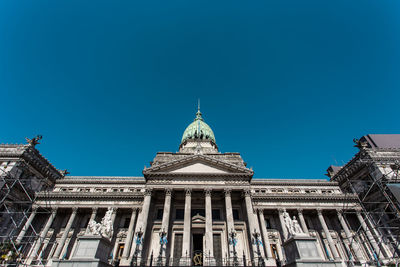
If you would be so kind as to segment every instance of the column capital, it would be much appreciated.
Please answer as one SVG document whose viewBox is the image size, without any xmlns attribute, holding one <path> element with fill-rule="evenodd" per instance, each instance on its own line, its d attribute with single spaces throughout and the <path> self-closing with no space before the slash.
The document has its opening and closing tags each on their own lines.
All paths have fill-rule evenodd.
<svg viewBox="0 0 400 267">
<path fill-rule="evenodd" d="M 303 209 L 301 208 L 297 208 L 297 210 L 298 214 L 302 214 L 303 213 Z"/>
<path fill-rule="evenodd" d="M 167 196 L 171 196 L 172 194 L 172 189 L 170 188 L 165 188 L 165 195 Z"/>
<path fill-rule="evenodd" d="M 212 188 L 205 188 L 204 190 L 205 196 L 211 196 L 212 192 Z"/>
<path fill-rule="evenodd" d="M 320 208 L 315 209 L 317 210 L 317 214 L 320 215 L 322 215 L 322 209 Z"/>
<path fill-rule="evenodd" d="M 339 209 L 336 209 L 337 214 L 341 216 L 343 214 L 343 210 L 338 208 Z"/>
<path fill-rule="evenodd" d="M 247 198 L 247 196 L 251 197 L 251 190 L 249 189 L 244 189 L 244 194 Z"/>
<path fill-rule="evenodd" d="M 185 188 L 185 195 L 187 196 L 191 196 L 192 190 L 191 188 Z"/>
<path fill-rule="evenodd" d="M 355 210 L 357 215 L 361 215 L 361 210 L 359 209 L 357 209 Z"/>
<path fill-rule="evenodd" d="M 264 212 L 264 208 L 256 208 L 256 209 L 259 214 L 263 214 Z"/>
<path fill-rule="evenodd" d="M 39 208 L 38 206 L 32 206 L 31 208 L 31 212 L 37 212 Z"/>
<path fill-rule="evenodd" d="M 118 209 L 117 207 L 114 208 L 113 206 L 112 210 L 113 208 L 112 213 L 112 214 L 116 214 Z"/>
<path fill-rule="evenodd" d="M 284 208 L 278 208 L 278 212 L 281 213 L 285 212 L 287 210 Z"/>
<path fill-rule="evenodd" d="M 144 194 L 146 196 L 151 196 L 152 194 L 152 189 L 150 188 L 146 188 Z"/>
<path fill-rule="evenodd" d="M 56 214 L 57 213 L 58 207 L 54 207 L 51 212 L 52 214 Z"/>
<path fill-rule="evenodd" d="M 78 207 L 73 207 L 72 209 L 72 213 L 75 213 L 76 214 L 78 210 Z"/>
<path fill-rule="evenodd" d="M 224 191 L 225 196 L 231 196 L 231 189 L 229 188 L 225 188 Z"/>
<path fill-rule="evenodd" d="M 98 207 L 93 207 L 92 209 L 92 213 L 97 213 L 98 209 Z"/>
</svg>

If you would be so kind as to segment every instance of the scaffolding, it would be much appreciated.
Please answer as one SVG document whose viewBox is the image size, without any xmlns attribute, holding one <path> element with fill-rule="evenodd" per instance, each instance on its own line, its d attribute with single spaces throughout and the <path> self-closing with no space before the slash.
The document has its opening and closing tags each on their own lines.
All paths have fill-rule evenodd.
<svg viewBox="0 0 400 267">
<path fill-rule="evenodd" d="M 28 161 L 21 157 L 12 160 L 13 165 L 11 169 L 6 163 L 0 169 L 0 258 L 0 264 L 5 264 L 8 266 L 24 266 L 24 262 L 27 257 L 34 256 L 39 260 L 35 265 L 42 266 L 45 264 L 40 260 L 40 255 L 29 255 L 31 249 L 35 242 L 39 242 L 44 243 L 45 240 L 38 240 L 42 225 L 30 223 L 29 227 L 24 228 L 31 214 L 33 206 L 36 200 L 37 192 L 47 192 L 51 187 L 51 185 L 46 177 L 41 177 Z M 45 197 L 45 205 L 41 205 L 36 212 L 36 217 L 47 217 L 51 212 L 51 207 Z M 23 228 L 25 231 L 23 238 L 17 238 Z M 54 168 L 49 164 L 46 169 Z"/>
<path fill-rule="evenodd" d="M 360 148 L 360 152 L 353 159 L 334 175 L 341 173 L 345 179 L 339 181 L 341 187 L 345 194 L 349 196 L 356 196 L 361 207 L 361 214 L 365 224 L 368 226 L 373 237 L 377 242 L 378 250 L 370 246 L 373 253 L 374 263 L 381 267 L 382 262 L 379 258 L 379 255 L 384 254 L 390 259 L 399 264 L 400 252 L 400 209 L 399 202 L 394 196 L 387 185 L 399 183 L 400 181 L 399 173 L 400 167 L 399 161 L 393 157 L 375 159 L 369 156 L 365 152 L 364 148 Z M 362 225 L 360 224 L 350 242 L 355 242 L 355 238 L 362 238 L 360 233 L 364 232 Z M 343 207 L 344 215 L 355 214 L 354 210 Z"/>
</svg>

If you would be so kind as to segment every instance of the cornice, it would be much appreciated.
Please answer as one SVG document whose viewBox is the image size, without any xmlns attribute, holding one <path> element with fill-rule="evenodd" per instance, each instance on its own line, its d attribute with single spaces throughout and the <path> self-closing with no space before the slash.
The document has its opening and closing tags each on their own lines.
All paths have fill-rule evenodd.
<svg viewBox="0 0 400 267">
<path fill-rule="evenodd" d="M 197 178 L 201 177 L 205 177 L 222 178 L 225 180 L 230 179 L 228 178 L 235 179 L 242 178 L 251 179 L 252 174 L 236 173 L 181 173 L 159 172 L 153 172 L 155 173 L 150 173 L 146 175 L 146 178 L 158 177 L 162 177 L 167 180 L 171 180 L 176 177 L 191 178 L 191 180 L 200 180 Z"/>
<path fill-rule="evenodd" d="M 303 200 L 310 201 L 324 201 L 329 200 L 334 201 L 339 200 L 353 202 L 357 202 L 358 200 L 357 196 L 353 194 L 344 195 L 344 194 L 333 195 L 301 194 L 261 194 L 253 193 L 251 198 L 255 200 L 253 201 L 276 200 L 286 200 L 305 201 Z"/>
<path fill-rule="evenodd" d="M 143 193 L 137 193 L 129 192 L 131 193 L 121 192 L 103 192 L 99 193 L 93 192 L 42 192 L 37 194 L 37 200 L 42 200 L 51 198 L 51 200 L 64 199 L 62 200 L 69 199 L 75 200 L 82 199 L 98 199 L 102 200 L 111 199 L 134 199 L 141 200 L 145 197 Z"/>
<path fill-rule="evenodd" d="M 293 186 L 338 186 L 338 183 L 334 181 L 323 180 L 303 179 L 278 179 L 258 178 L 254 178 L 250 181 L 252 186 L 265 185 L 272 185 Z"/>
<path fill-rule="evenodd" d="M 101 176 L 68 176 L 64 178 L 57 181 L 57 185 L 60 184 L 139 184 L 141 185 L 146 183 L 145 179 L 142 177 L 117 177 L 109 176 L 111 177 Z"/>
</svg>

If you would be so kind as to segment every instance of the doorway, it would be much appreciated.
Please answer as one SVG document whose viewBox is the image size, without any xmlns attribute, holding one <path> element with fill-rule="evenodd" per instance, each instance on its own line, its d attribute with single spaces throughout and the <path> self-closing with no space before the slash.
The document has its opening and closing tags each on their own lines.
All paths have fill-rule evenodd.
<svg viewBox="0 0 400 267">
<path fill-rule="evenodd" d="M 193 255 L 192 259 L 194 267 L 195 266 L 203 266 L 203 234 L 193 234 Z"/>
</svg>

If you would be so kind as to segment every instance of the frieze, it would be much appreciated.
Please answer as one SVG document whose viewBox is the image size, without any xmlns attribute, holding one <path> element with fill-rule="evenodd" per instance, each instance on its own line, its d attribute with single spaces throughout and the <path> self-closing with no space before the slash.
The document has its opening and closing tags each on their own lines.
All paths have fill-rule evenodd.
<svg viewBox="0 0 400 267">
<path fill-rule="evenodd" d="M 343 195 L 339 194 L 335 195 L 320 195 L 298 194 L 252 194 L 252 198 L 256 200 L 311 200 L 339 200 L 358 201 L 358 199 L 356 195 L 352 194 Z"/>
</svg>

